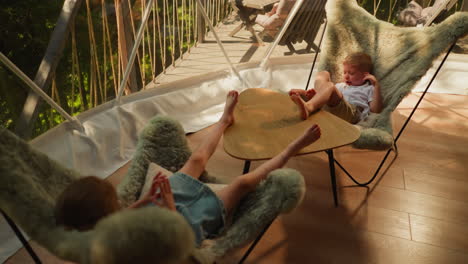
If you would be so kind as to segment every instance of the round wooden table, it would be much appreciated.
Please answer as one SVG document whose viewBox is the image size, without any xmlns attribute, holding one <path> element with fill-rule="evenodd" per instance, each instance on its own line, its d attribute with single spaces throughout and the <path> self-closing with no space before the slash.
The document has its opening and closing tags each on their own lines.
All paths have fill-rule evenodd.
<svg viewBox="0 0 468 264">
<path fill-rule="evenodd" d="M 305 130 L 314 124 L 318 124 L 321 129 L 321 137 L 315 142 L 301 150 L 298 155 L 322 151 L 326 151 L 329 156 L 330 171 L 335 205 L 338 205 L 337 199 L 335 171 L 333 153 L 333 149 L 353 142 L 358 139 L 360 132 L 357 127 L 328 112 L 320 110 L 313 114 L 306 120 L 301 119 L 298 107 L 291 101 L 288 95 L 266 89 L 252 88 L 244 91 L 239 95 L 238 102 L 234 111 L 235 123 L 224 132 L 224 149 L 229 155 L 246 161 L 244 169 L 244 173 L 248 172 L 251 160 L 260 160 L 269 159 L 281 152 L 289 143 L 304 133 Z"/>
</svg>

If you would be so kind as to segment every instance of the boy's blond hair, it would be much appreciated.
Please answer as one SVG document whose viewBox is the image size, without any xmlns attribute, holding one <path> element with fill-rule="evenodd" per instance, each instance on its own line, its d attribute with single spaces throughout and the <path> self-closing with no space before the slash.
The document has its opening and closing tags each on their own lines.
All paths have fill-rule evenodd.
<svg viewBox="0 0 468 264">
<path fill-rule="evenodd" d="M 363 52 L 358 52 L 350 54 L 344 59 L 343 64 L 347 64 L 355 66 L 361 71 L 363 72 L 367 72 L 372 73 L 373 65 L 371 57 L 367 54 Z"/>
</svg>

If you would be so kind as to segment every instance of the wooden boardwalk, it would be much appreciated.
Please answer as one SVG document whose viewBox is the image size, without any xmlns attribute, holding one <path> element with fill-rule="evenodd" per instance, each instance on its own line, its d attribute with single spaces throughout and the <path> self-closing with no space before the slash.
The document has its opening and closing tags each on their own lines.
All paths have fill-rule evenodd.
<svg viewBox="0 0 468 264">
<path fill-rule="evenodd" d="M 229 65 L 223 54 L 212 33 L 208 33 L 204 43 L 200 43 L 184 55 L 183 59 L 176 62 L 174 67 L 169 67 L 166 72 L 161 74 L 151 83 L 147 85 L 146 89 L 154 88 L 161 84 L 199 75 L 212 71 L 224 69 L 228 69 Z M 242 63 L 254 61 L 261 61 L 272 42 L 265 42 L 264 45 L 260 45 L 254 41 L 250 32 L 246 30 L 240 30 L 233 38 L 227 35 L 238 26 L 240 22 L 236 17 L 233 16 L 228 18 L 225 22 L 216 27 L 216 31 L 232 63 L 235 65 Z M 299 54 L 290 54 L 289 49 L 285 46 L 277 46 L 273 52 L 272 57 L 287 56 L 293 56 Z M 305 48 L 306 44 L 302 43 L 298 43 L 295 47 L 300 50 Z M 255 28 L 259 32 L 262 28 L 257 25 Z M 318 43 L 318 38 L 315 43 Z"/>
</svg>

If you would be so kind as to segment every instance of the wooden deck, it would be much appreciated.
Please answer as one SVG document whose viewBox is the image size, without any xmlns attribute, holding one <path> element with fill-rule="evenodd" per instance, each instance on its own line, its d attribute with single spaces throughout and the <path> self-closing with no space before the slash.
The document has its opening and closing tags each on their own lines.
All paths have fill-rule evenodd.
<svg viewBox="0 0 468 264">
<path fill-rule="evenodd" d="M 174 67 L 169 67 L 165 73 L 161 74 L 155 79 L 153 83 L 147 85 L 146 89 L 157 88 L 158 84 L 162 84 L 194 76 L 212 71 L 224 69 L 229 69 L 229 65 L 223 54 L 212 33 L 208 33 L 205 38 L 205 42 L 197 45 L 184 55 L 183 59 L 176 62 Z M 222 24 L 216 27 L 216 31 L 231 61 L 235 65 L 252 61 L 261 61 L 272 42 L 265 42 L 263 46 L 256 43 L 250 32 L 246 30 L 240 30 L 233 38 L 227 35 L 240 24 L 240 20 L 234 17 L 230 17 Z M 293 56 L 299 54 L 290 54 L 289 49 L 285 46 L 277 46 L 273 52 L 272 57 L 285 56 Z M 298 43 L 295 47 L 300 50 L 306 47 L 306 43 Z M 257 25 L 254 27 L 258 32 L 262 28 Z M 315 41 L 318 43 L 319 39 Z"/>
<path fill-rule="evenodd" d="M 340 207 L 334 208 L 330 183 L 327 158 L 325 152 L 295 157 L 286 165 L 300 171 L 305 177 L 307 188 L 306 196 L 301 206 L 291 213 L 280 217 L 275 221 L 246 262 L 260 264 L 345 263 L 441 263 L 468 263 L 468 133 L 468 96 L 440 94 L 428 94 L 399 141 L 399 156 L 385 174 L 368 188 L 356 187 L 338 168 L 338 179 Z M 193 48 L 188 56 L 165 74 L 159 77 L 155 82 L 164 83 L 188 77 L 227 66 L 216 43 L 208 36 L 208 42 Z M 384 152 L 357 150 L 344 146 L 335 152 L 336 158 L 360 180 L 368 179 L 382 157 Z M 261 58 L 266 47 L 259 47 L 251 42 L 249 31 L 243 32 L 236 38 L 228 38 L 227 33 L 237 24 L 228 24 L 218 29 L 227 50 L 235 64 Z M 227 183 L 242 172 L 243 162 L 231 157 L 223 151 L 222 140 L 206 169 Z M 415 93 L 409 95 L 393 113 L 395 131 L 400 128 L 420 94 Z M 34 263 L 23 248 L 22 249 L 5 263 L 12 264 Z M 191 147 L 197 146 L 205 136 L 210 127 L 188 136 Z M 40 248 L 38 253 L 45 263 L 64 263 Z M 124 167 L 109 179 L 114 183 L 118 183 L 128 167 Z M 220 263 L 236 263 L 236 255 Z M 262 162 L 252 162 L 253 169 Z"/>
</svg>

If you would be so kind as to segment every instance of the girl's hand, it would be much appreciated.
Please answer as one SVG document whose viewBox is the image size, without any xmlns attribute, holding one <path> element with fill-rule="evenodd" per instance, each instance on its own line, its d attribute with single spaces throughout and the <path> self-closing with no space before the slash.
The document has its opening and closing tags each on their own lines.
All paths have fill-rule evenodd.
<svg viewBox="0 0 468 264">
<path fill-rule="evenodd" d="M 176 209 L 172 191 L 167 177 L 159 171 L 153 179 L 151 187 L 148 193 L 145 194 L 141 199 L 130 206 L 130 208 L 137 208 L 145 205 L 149 203 L 152 203 L 158 206 L 167 208 L 167 209 L 175 211 Z"/>
<path fill-rule="evenodd" d="M 168 208 L 170 210 L 174 211 L 176 210 L 175 203 L 173 195 L 169 181 L 167 177 L 165 176 L 164 176 L 160 186 L 161 193 L 160 191 L 161 199 L 161 204 L 160 206 Z"/>
<path fill-rule="evenodd" d="M 157 202 L 158 197 L 159 199 L 160 194 L 157 192 L 160 187 L 162 181 L 161 177 L 165 176 L 160 172 L 158 172 L 156 176 L 153 179 L 150 189 L 140 200 L 136 202 L 137 207 L 139 207 L 146 204 L 151 202 L 153 203 Z"/>
<path fill-rule="evenodd" d="M 174 211 L 176 210 L 175 204 L 172 191 L 167 176 L 159 172 L 154 178 L 151 188 L 147 195 L 143 198 L 147 202 L 151 202 L 154 204 L 168 209 Z"/>
</svg>

